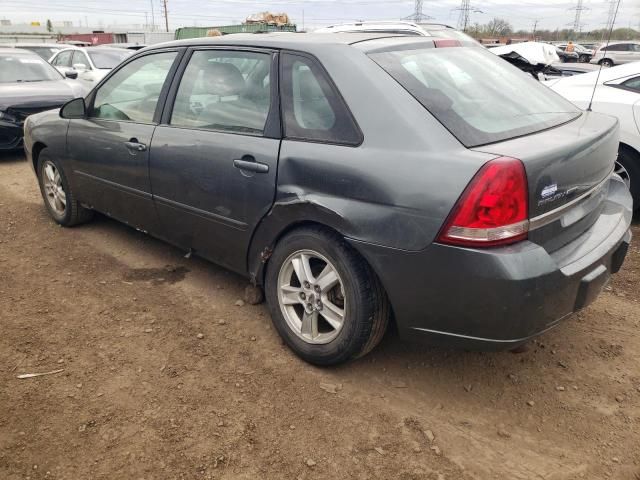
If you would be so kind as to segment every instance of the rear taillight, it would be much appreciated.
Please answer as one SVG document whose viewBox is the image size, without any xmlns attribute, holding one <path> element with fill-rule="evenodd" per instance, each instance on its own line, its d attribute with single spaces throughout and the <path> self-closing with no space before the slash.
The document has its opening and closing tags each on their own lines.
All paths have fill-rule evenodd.
<svg viewBox="0 0 640 480">
<path fill-rule="evenodd" d="M 485 164 L 475 176 L 465 190 L 452 211 L 438 237 L 440 243 L 476 247 L 505 245 L 526 239 L 529 231 L 528 210 L 528 190 L 525 170 L 521 160 L 505 157 L 500 157 Z"/>
</svg>

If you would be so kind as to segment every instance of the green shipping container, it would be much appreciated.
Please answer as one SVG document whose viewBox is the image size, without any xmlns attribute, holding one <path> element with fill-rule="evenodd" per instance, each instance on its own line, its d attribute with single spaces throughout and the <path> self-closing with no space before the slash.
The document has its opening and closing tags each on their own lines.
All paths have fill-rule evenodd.
<svg viewBox="0 0 640 480">
<path fill-rule="evenodd" d="M 297 31 L 296 25 L 285 25 L 281 26 L 257 23 L 255 24 L 247 24 L 220 26 L 202 27 L 183 27 L 176 30 L 175 35 L 176 40 L 205 37 L 206 37 L 209 30 L 218 30 L 224 35 L 238 33 L 245 33 L 268 32 L 282 31 L 295 32 Z"/>
</svg>

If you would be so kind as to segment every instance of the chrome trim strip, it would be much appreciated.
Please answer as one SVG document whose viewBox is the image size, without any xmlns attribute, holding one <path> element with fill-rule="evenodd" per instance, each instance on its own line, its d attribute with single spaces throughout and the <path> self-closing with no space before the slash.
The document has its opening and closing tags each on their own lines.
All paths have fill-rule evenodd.
<svg viewBox="0 0 640 480">
<path fill-rule="evenodd" d="M 561 218 L 566 212 L 568 210 L 600 190 L 605 184 L 611 180 L 613 172 L 613 169 L 602 181 L 578 197 L 559 207 L 546 213 L 530 219 L 530 225 L 529 232 L 545 226 Z"/>
</svg>

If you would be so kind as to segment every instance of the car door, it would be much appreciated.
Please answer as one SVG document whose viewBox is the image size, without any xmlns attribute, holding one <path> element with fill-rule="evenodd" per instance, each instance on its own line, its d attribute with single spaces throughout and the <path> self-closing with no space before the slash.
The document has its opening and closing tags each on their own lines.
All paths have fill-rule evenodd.
<svg viewBox="0 0 640 480">
<path fill-rule="evenodd" d="M 145 231 L 157 231 L 157 218 L 152 199 L 148 172 L 149 162 L 149 147 L 171 77 L 175 71 L 180 51 L 174 50 L 154 51 L 131 60 L 110 75 L 87 99 L 87 113 L 85 118 L 70 121 L 67 137 L 67 147 L 72 166 L 75 187 L 78 199 L 98 210 Z"/>
<path fill-rule="evenodd" d="M 67 72 L 72 70 L 72 61 L 74 50 L 65 50 L 60 52 L 59 52 L 51 62 L 54 67 L 64 75 Z"/>
<path fill-rule="evenodd" d="M 640 44 L 629 44 L 631 50 L 629 56 L 630 57 L 629 61 L 632 62 L 640 61 Z"/>
<path fill-rule="evenodd" d="M 163 227 L 164 237 L 185 249 L 192 249 L 200 255 L 236 271 L 246 272 L 246 253 L 254 227 L 271 208 L 275 193 L 280 131 L 277 84 L 276 53 L 267 50 L 210 48 L 190 50 L 183 63 L 182 74 L 176 76 L 167 103 L 172 102 L 163 115 L 162 124 L 157 127 L 152 140 L 150 166 L 151 184 L 155 203 Z"/>
<path fill-rule="evenodd" d="M 623 44 L 614 45 L 610 55 L 613 60 L 615 64 L 622 64 L 630 62 L 633 54 L 632 51 L 632 44 L 623 43 Z"/>
</svg>

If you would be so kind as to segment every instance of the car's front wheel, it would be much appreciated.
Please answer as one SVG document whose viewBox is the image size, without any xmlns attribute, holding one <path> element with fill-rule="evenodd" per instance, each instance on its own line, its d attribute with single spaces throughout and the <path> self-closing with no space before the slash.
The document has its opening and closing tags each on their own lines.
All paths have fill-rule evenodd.
<svg viewBox="0 0 640 480">
<path fill-rule="evenodd" d="M 308 362 L 319 365 L 329 365 L 341 363 L 365 354 L 375 347 L 383 337 L 389 320 L 389 303 L 378 279 L 367 264 L 342 237 L 324 228 L 313 227 L 293 231 L 279 241 L 267 266 L 266 283 L 266 298 L 275 327 L 286 343 L 295 353 Z"/>
<path fill-rule="evenodd" d="M 76 225 L 90 220 L 93 214 L 92 211 L 81 206 L 77 201 L 59 162 L 51 157 L 46 150 L 40 153 L 38 160 L 38 177 L 41 193 L 48 212 L 55 221 L 61 225 L 68 227 Z"/>
<path fill-rule="evenodd" d="M 615 66 L 612 60 L 606 58 L 601 60 L 600 59 L 599 64 L 602 66 L 607 68 Z"/>
</svg>

